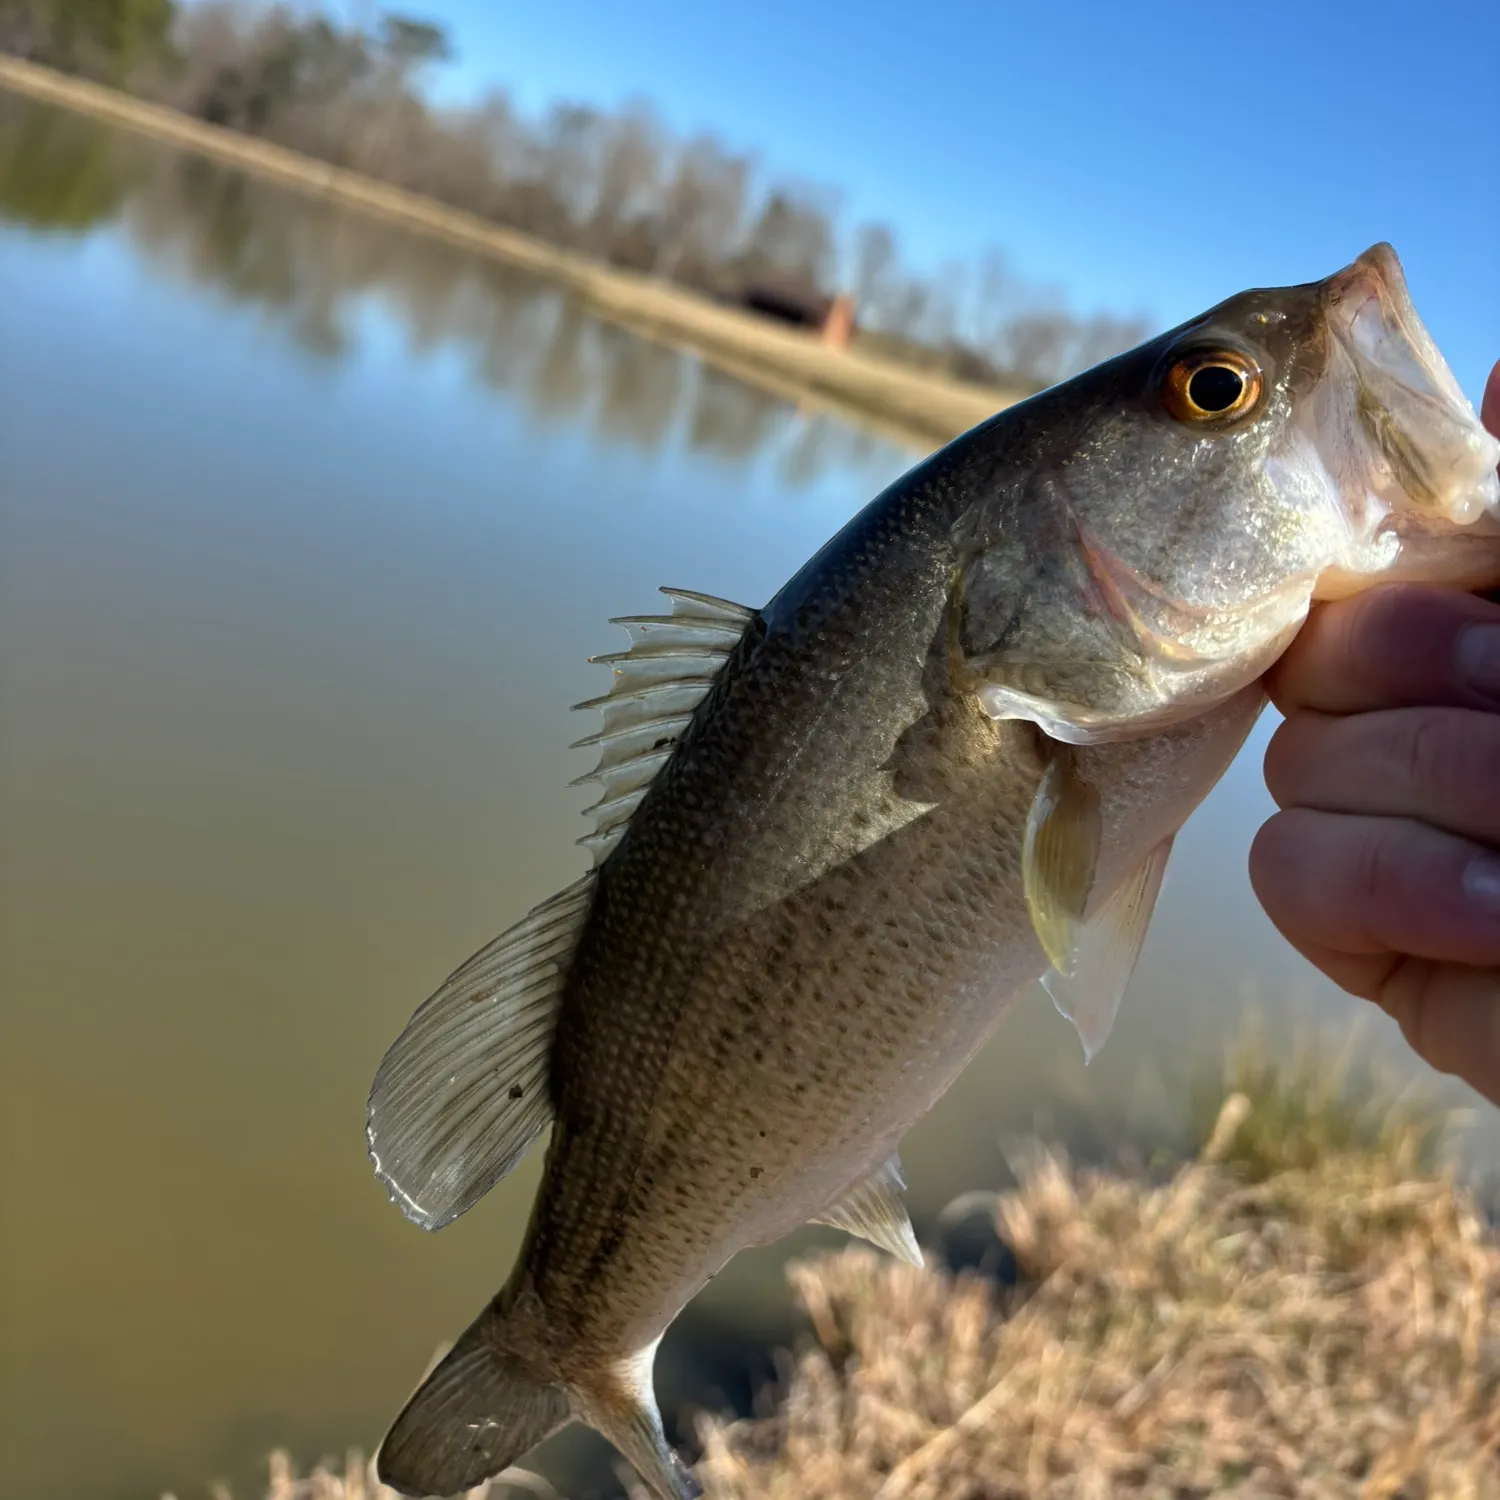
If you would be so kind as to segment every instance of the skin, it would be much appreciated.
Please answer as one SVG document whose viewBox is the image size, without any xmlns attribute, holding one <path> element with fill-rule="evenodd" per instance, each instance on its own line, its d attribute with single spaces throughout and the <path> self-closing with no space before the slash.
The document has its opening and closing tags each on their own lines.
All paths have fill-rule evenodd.
<svg viewBox="0 0 1500 1500">
<path fill-rule="evenodd" d="M 1266 681 L 1272 700 L 1285 719 L 1267 748 L 1265 781 L 1280 810 L 1259 830 L 1250 855 L 1251 882 L 1267 914 L 1292 945 L 1345 991 L 1376 1003 L 1399 1024 L 1408 1044 L 1437 1071 L 1458 1077 L 1500 1105 L 1500 602 L 1428 587 L 1390 586 L 1318 608 Z M 1480 415 L 1488 429 L 1500 436 L 1500 366 L 1497 362 L 1489 377 Z"/>
</svg>

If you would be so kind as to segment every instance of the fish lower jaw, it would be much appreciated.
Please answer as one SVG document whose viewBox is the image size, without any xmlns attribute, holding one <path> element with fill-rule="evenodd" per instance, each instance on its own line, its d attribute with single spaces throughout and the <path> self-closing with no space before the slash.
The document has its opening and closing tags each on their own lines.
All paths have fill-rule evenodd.
<svg viewBox="0 0 1500 1500">
<path fill-rule="evenodd" d="M 1312 598 L 1316 603 L 1335 602 L 1376 587 L 1398 584 L 1425 585 L 1471 591 L 1500 588 L 1500 526 L 1493 530 L 1431 532 L 1406 538 L 1392 562 L 1375 570 L 1332 566 L 1320 575 Z"/>
<path fill-rule="evenodd" d="M 1389 496 L 1365 490 L 1365 525 L 1351 528 L 1345 542 L 1318 573 L 1311 595 L 1312 602 L 1332 602 L 1378 586 L 1401 583 L 1425 584 L 1469 590 L 1500 587 L 1500 477 L 1492 472 L 1483 480 L 1470 485 L 1461 496 L 1456 490 L 1445 497 L 1443 511 L 1390 502 Z"/>
</svg>

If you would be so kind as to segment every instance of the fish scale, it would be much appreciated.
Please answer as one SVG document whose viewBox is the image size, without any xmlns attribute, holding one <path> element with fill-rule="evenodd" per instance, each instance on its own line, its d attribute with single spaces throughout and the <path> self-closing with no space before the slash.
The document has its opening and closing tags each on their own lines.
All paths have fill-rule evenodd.
<svg viewBox="0 0 1500 1500">
<path fill-rule="evenodd" d="M 596 746 L 593 869 L 458 968 L 415 1014 L 377 1071 L 366 1128 L 375 1169 L 409 1219 L 437 1230 L 475 1203 L 551 1127 L 543 1177 L 514 1272 L 401 1410 L 377 1455 L 381 1480 L 410 1495 L 453 1495 L 504 1469 L 566 1421 L 584 1421 L 613 1441 L 660 1500 L 694 1496 L 697 1482 L 666 1442 L 651 1383 L 656 1346 L 678 1312 L 734 1254 L 816 1220 L 921 1260 L 901 1196 L 900 1143 L 994 1031 L 1012 1000 L 1040 978 L 1092 1058 L 1104 1043 L 1137 958 L 1178 830 L 1231 763 L 1265 703 L 1259 681 L 1319 598 L 1403 575 L 1468 587 L 1500 585 L 1499 457 L 1415 316 L 1393 251 L 1379 245 L 1323 283 L 1242 294 L 1148 343 L 996 416 L 930 457 L 869 504 L 760 610 L 673 589 L 669 615 L 621 618 L 630 647 L 597 659 L 613 671 Z M 1194 404 L 1193 374 L 1213 368 L 1212 410 Z"/>
</svg>

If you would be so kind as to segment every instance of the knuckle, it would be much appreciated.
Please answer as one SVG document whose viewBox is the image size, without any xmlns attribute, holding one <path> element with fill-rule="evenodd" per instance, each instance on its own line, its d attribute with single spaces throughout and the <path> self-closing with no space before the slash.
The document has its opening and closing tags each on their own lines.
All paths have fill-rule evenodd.
<svg viewBox="0 0 1500 1500">
<path fill-rule="evenodd" d="M 1409 632 L 1411 616 L 1418 604 L 1403 585 L 1372 589 L 1348 601 L 1348 607 L 1340 619 L 1337 646 L 1341 666 L 1358 680 L 1362 686 L 1373 689 L 1384 688 L 1390 673 L 1390 662 Z"/>
<path fill-rule="evenodd" d="M 1288 917 L 1295 908 L 1288 889 L 1288 831 L 1286 827 L 1287 814 L 1279 813 L 1272 816 L 1255 834 L 1249 851 L 1248 870 L 1253 893 L 1272 923 L 1286 935 Z"/>
<path fill-rule="evenodd" d="M 1274 813 L 1259 829 L 1252 840 L 1248 863 L 1252 891 L 1272 922 L 1284 935 L 1320 924 L 1315 908 L 1322 904 L 1317 890 L 1309 888 L 1310 857 L 1315 859 L 1321 844 L 1318 834 L 1319 815 L 1297 808 Z"/>
<path fill-rule="evenodd" d="M 1373 822 L 1354 837 L 1349 856 L 1346 898 L 1361 927 L 1368 931 L 1379 923 L 1380 917 L 1400 898 L 1408 862 L 1389 828 Z"/>
<path fill-rule="evenodd" d="M 1430 809 L 1469 808 L 1476 816 L 1500 795 L 1500 718 L 1457 708 L 1408 709 L 1392 715 L 1390 749 L 1394 771 L 1414 791 L 1421 806 Z"/>
<path fill-rule="evenodd" d="M 1275 731 L 1267 744 L 1262 767 L 1265 785 L 1274 802 L 1282 809 L 1295 800 L 1304 756 L 1302 746 L 1305 739 L 1306 710 L 1290 715 Z"/>
<path fill-rule="evenodd" d="M 1462 759 L 1462 744 L 1455 746 L 1451 717 L 1439 711 L 1413 710 L 1393 715 L 1395 768 L 1406 784 L 1423 791 L 1441 792 L 1449 787 Z"/>
</svg>

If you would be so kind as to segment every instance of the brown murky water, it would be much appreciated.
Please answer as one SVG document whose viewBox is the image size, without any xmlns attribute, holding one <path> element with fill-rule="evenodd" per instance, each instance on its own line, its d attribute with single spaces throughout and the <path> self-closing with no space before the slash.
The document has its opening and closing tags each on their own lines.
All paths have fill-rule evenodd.
<svg viewBox="0 0 1500 1500">
<path fill-rule="evenodd" d="M 580 870 L 587 754 L 563 748 L 587 730 L 567 706 L 603 688 L 588 654 L 618 648 L 607 616 L 649 610 L 659 583 L 760 602 L 849 515 L 917 456 L 846 424 L 797 409 L 585 316 L 558 292 L 502 269 L 0 94 L 0 1087 L 4 1189 L 0 1243 L 0 1424 L 6 1497 L 47 1500 L 199 1495 L 220 1474 L 248 1493 L 267 1446 L 288 1442 L 303 1461 L 377 1438 L 439 1340 L 453 1335 L 504 1276 L 522 1228 L 538 1158 L 449 1231 L 424 1237 L 389 1207 L 364 1158 L 361 1109 L 373 1066 L 412 1008 L 458 960 Z M 1111 1045 L 1091 1070 L 1041 995 L 1030 997 L 905 1150 L 919 1234 L 957 1191 L 1005 1179 L 1000 1138 L 1040 1125 L 1089 1150 L 1130 1139 L 1145 1151 L 1182 1130 L 1187 1069 L 1218 1050 L 1251 994 L 1344 1024 L 1356 1009 L 1308 980 L 1252 905 L 1243 854 L 1266 805 L 1255 760 L 1265 729 L 1183 838 L 1142 967 Z M 743 1396 L 743 1351 L 789 1330 L 780 1246 L 733 1263 L 667 1339 L 661 1379 L 667 1402 Z"/>
</svg>

